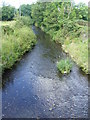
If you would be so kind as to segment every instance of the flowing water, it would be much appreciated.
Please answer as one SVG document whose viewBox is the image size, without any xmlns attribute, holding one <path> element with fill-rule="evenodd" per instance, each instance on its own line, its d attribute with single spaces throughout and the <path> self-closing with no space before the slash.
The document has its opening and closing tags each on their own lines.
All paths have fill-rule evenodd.
<svg viewBox="0 0 90 120">
<path fill-rule="evenodd" d="M 24 55 L 20 62 L 19 62 L 14 66 L 12 70 L 6 72 L 3 76 L 3 83 L 2 94 L 3 108 L 2 110 L 3 114 L 3 118 L 87 118 L 88 116 L 88 77 L 81 72 L 75 63 L 73 63 L 73 67 L 71 73 L 67 75 L 61 75 L 58 71 L 56 65 L 57 61 L 58 61 L 67 57 L 67 55 L 62 51 L 61 46 L 50 41 L 50 37 L 40 30 L 40 29 L 34 27 L 32 28 L 37 37 L 37 44 L 32 51 L 29 52 Z"/>
</svg>

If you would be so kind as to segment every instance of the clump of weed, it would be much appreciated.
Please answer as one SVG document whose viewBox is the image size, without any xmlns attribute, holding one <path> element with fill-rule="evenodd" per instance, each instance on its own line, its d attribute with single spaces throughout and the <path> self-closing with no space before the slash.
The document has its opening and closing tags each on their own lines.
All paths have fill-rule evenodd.
<svg viewBox="0 0 90 120">
<path fill-rule="evenodd" d="M 64 60 L 60 60 L 57 64 L 57 67 L 59 71 L 63 74 L 67 74 L 70 73 L 70 72 L 72 68 L 72 64 L 70 60 L 68 59 L 70 58 L 68 58 Z"/>
</svg>

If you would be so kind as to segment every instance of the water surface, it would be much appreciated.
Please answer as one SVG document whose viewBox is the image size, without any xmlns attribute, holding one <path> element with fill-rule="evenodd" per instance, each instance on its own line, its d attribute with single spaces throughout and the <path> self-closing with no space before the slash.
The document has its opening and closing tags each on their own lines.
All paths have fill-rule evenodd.
<svg viewBox="0 0 90 120">
<path fill-rule="evenodd" d="M 29 52 L 23 56 L 22 60 L 15 65 L 12 70 L 6 72 L 3 76 L 3 87 L 2 91 L 3 109 L 3 117 L 6 118 L 87 118 L 88 116 L 88 77 L 82 73 L 76 65 L 74 62 L 73 66 L 72 71 L 69 75 L 61 75 L 58 71 L 56 65 L 56 63 L 58 60 L 66 58 L 67 56 L 62 50 L 60 45 L 55 44 L 55 43 L 50 41 L 50 37 L 40 30 L 40 29 L 33 27 L 33 31 L 37 36 L 37 44 L 32 51 Z"/>
</svg>

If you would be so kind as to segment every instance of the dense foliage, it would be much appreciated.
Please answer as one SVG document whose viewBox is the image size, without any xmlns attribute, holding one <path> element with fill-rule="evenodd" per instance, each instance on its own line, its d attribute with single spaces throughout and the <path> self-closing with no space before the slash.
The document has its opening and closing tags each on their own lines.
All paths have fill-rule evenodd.
<svg viewBox="0 0 90 120">
<path fill-rule="evenodd" d="M 77 19 L 88 20 L 88 8 L 85 4 L 81 3 L 77 5 L 74 4 L 74 2 L 37 2 L 36 4 L 28 5 L 30 4 L 24 5 L 26 4 L 21 5 L 19 9 L 18 8 L 19 13 L 21 10 L 21 16 L 28 16 L 34 19 L 32 19 L 32 20 L 37 23 L 37 24 L 41 26 L 46 26 L 44 27 L 48 26 L 49 23 L 51 23 L 51 27 L 54 22 L 54 24 L 53 28 L 54 26 L 57 30 L 59 28 L 57 27 L 63 26 L 64 21 L 66 21 L 66 19 Z M 12 20 L 16 12 L 15 8 L 11 6 L 5 6 L 5 4 L 2 8 L 2 20 Z M 59 23 L 59 26 L 56 25 Z M 49 29 L 48 27 L 47 29 Z"/>
<path fill-rule="evenodd" d="M 26 22 L 25 21 L 23 22 L 21 18 L 15 22 L 16 23 L 12 25 L 14 26 L 8 25 L 10 26 L 6 25 L 2 25 L 2 68 L 3 70 L 7 68 L 8 68 L 8 69 L 12 67 L 15 62 L 19 60 L 24 53 L 29 50 L 33 47 L 34 44 L 35 46 L 36 41 L 36 37 L 31 28 L 27 26 L 29 26 L 28 22 L 27 24 L 28 18 Z M 13 22 L 9 23 L 12 24 L 12 23 Z"/>
<path fill-rule="evenodd" d="M 3 6 L 2 9 L 2 20 L 4 21 L 8 21 L 13 19 L 14 17 L 15 12 L 15 8 L 11 6 Z"/>
<path fill-rule="evenodd" d="M 74 8 L 76 14 L 76 18 L 86 20 L 88 20 L 88 8 L 85 4 L 81 3 L 79 5 L 75 5 Z"/>
<path fill-rule="evenodd" d="M 20 6 L 21 11 L 21 15 L 24 16 L 31 16 L 31 5 L 27 4 L 27 5 L 24 4 Z"/>
<path fill-rule="evenodd" d="M 67 27 L 67 31 L 77 30 L 78 28 L 78 26 L 74 23 L 76 23 L 75 21 L 80 19 L 83 20 L 87 20 L 88 18 L 88 7 L 85 5 L 80 3 L 79 5 L 74 5 L 73 2 L 45 2 L 47 3 L 43 2 L 41 3 L 39 2 L 34 5 L 33 4 L 32 11 L 31 15 L 33 20 L 35 24 L 35 25 L 40 27 L 45 31 L 54 36 L 55 33 L 55 36 L 58 30 L 62 30 L 64 28 L 66 29 Z"/>
</svg>

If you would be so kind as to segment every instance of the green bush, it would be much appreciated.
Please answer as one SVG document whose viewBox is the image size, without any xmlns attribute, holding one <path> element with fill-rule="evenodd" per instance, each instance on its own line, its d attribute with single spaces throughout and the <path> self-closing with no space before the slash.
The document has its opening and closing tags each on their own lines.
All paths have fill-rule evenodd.
<svg viewBox="0 0 90 120">
<path fill-rule="evenodd" d="M 8 34 L 8 35 L 14 32 L 14 29 L 10 27 L 7 25 L 6 26 L 2 26 L 2 33 L 4 34 Z"/>
<path fill-rule="evenodd" d="M 4 6 L 1 8 L 2 14 L 2 21 L 6 21 L 13 20 L 14 16 L 15 8 L 9 5 L 10 6 Z"/>
<path fill-rule="evenodd" d="M 71 61 L 67 58 L 67 59 L 59 61 L 57 64 L 57 67 L 59 71 L 63 74 L 70 73 L 71 69 L 72 69 L 72 65 Z"/>
<path fill-rule="evenodd" d="M 18 28 L 23 26 L 24 25 L 28 26 L 28 27 L 33 24 L 33 23 L 32 19 L 28 16 L 22 16 L 17 19 L 16 20 L 16 25 L 14 26 L 18 27 Z"/>
<path fill-rule="evenodd" d="M 21 15 L 24 16 L 31 16 L 31 5 L 27 4 L 28 5 L 24 4 L 20 6 L 21 10 Z"/>
</svg>

